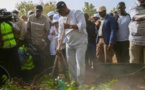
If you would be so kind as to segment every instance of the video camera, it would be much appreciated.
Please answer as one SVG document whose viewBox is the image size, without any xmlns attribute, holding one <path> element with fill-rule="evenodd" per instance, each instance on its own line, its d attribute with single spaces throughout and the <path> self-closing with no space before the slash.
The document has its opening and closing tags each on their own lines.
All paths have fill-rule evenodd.
<svg viewBox="0 0 145 90">
<path fill-rule="evenodd" d="M 17 22 L 17 18 L 18 19 L 16 14 L 15 14 L 11 12 L 9 12 L 5 9 L 0 9 L 0 22 L 8 21 Z"/>
</svg>

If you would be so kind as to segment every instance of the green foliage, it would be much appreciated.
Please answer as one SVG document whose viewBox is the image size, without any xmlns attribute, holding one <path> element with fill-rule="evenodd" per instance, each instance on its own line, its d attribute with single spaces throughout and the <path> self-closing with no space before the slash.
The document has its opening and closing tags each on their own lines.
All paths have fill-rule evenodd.
<svg viewBox="0 0 145 90">
<path fill-rule="evenodd" d="M 34 10 L 34 9 L 36 5 L 37 4 L 35 4 L 31 1 L 23 1 L 21 2 L 16 4 L 16 8 L 18 9 L 20 13 L 19 12 L 19 16 L 24 15 L 28 16 L 27 15 L 27 12 L 30 10 Z M 50 11 L 54 11 L 56 7 L 55 4 L 57 3 L 53 2 L 49 2 L 45 3 L 42 1 L 40 1 L 40 5 L 44 6 L 43 7 L 43 13 L 46 14 Z"/>
<path fill-rule="evenodd" d="M 65 82 L 64 80 L 60 78 L 56 78 L 55 80 L 51 78 L 52 77 L 48 75 L 44 75 L 41 79 L 40 77 L 40 80 L 38 80 L 36 85 L 39 85 L 40 88 L 36 90 L 114 90 L 110 87 L 115 83 L 119 81 L 115 80 L 113 80 L 107 83 L 105 83 L 98 85 L 94 85 L 90 86 L 86 85 L 81 85 L 78 87 L 76 87 L 76 83 L 77 82 L 73 81 L 69 83 L 70 82 Z M 12 81 L 9 81 L 7 77 L 7 76 L 4 76 L 2 77 L 3 79 L 6 83 L 1 89 L 0 87 L 0 90 L 32 90 L 30 89 L 35 90 L 37 89 L 32 89 L 31 86 L 27 86 L 27 88 L 21 88 L 25 86 L 23 86 L 21 87 L 14 84 L 12 79 Z"/>
<path fill-rule="evenodd" d="M 109 12 L 112 13 L 113 13 L 117 11 L 117 8 L 115 7 Z"/>
<path fill-rule="evenodd" d="M 111 85 L 115 83 L 115 82 L 119 82 L 118 81 L 113 79 L 112 81 L 104 84 L 99 85 L 97 90 L 113 90 L 111 87 Z"/>
<path fill-rule="evenodd" d="M 27 15 L 27 12 L 30 10 L 34 10 L 35 4 L 34 5 L 32 1 L 23 1 L 21 2 L 16 4 L 16 8 L 19 10 L 19 14 L 20 16 L 23 15 Z"/>
<path fill-rule="evenodd" d="M 45 75 L 39 80 L 38 85 L 39 83 L 41 88 L 42 87 L 41 89 L 45 90 L 52 89 L 56 89 L 57 87 L 56 88 L 57 84 L 54 79 L 50 78 L 52 77 L 48 75 Z"/>
<path fill-rule="evenodd" d="M 96 10 L 94 5 L 87 2 L 85 2 L 85 7 L 82 9 L 84 13 L 88 13 L 89 16 L 92 16 L 95 12 L 96 14 Z"/>
<path fill-rule="evenodd" d="M 30 90 L 30 88 L 22 89 L 22 88 L 17 86 L 13 84 L 13 80 L 10 81 L 5 74 L 4 76 L 3 74 L 2 78 L 5 83 L 6 81 L 6 84 L 1 87 L 3 88 L 0 88 L 0 90 Z"/>
<path fill-rule="evenodd" d="M 43 13 L 46 14 L 50 11 L 55 11 L 56 5 L 55 4 L 57 3 L 53 2 L 49 2 L 45 3 L 41 1 L 42 2 L 40 2 L 43 7 Z"/>
</svg>

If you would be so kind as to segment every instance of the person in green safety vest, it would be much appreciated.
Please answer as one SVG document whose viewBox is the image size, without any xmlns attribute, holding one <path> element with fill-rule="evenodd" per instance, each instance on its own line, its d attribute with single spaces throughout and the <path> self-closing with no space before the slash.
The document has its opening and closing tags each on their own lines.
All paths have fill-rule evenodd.
<svg viewBox="0 0 145 90">
<path fill-rule="evenodd" d="M 19 47 L 18 52 L 21 65 L 21 70 L 32 70 L 34 68 L 33 59 L 32 55 L 28 52 L 27 47 L 25 45 L 21 45 L 23 46 Z"/>
<path fill-rule="evenodd" d="M 14 37 L 14 33 L 13 32 L 14 30 L 19 31 L 19 28 L 13 23 L 9 20 L 3 20 L 5 21 L 1 21 L 0 24 L 0 36 L 1 34 L 0 40 L 2 40 L 2 43 L 0 47 L 0 58 L 1 56 L 0 61 L 1 63 L 0 64 L 6 68 L 12 77 L 12 78 L 14 77 L 18 77 L 20 76 L 19 72 L 20 74 L 20 66 L 18 54 L 17 47 L 17 43 Z M 4 18 L 8 16 L 6 15 L 10 16 L 10 13 L 7 12 L 7 14 L 3 16 Z"/>
</svg>

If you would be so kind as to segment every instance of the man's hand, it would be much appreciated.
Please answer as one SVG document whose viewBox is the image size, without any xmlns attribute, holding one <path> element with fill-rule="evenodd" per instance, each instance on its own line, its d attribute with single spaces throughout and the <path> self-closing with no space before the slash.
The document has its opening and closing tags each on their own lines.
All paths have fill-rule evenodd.
<svg viewBox="0 0 145 90">
<path fill-rule="evenodd" d="M 46 39 L 42 39 L 40 44 L 37 46 L 42 50 L 44 50 L 46 48 L 47 44 L 45 40 Z"/>
<path fill-rule="evenodd" d="M 55 35 L 55 30 L 53 30 L 51 34 L 51 35 Z"/>
<path fill-rule="evenodd" d="M 107 47 L 108 51 L 109 50 L 113 49 L 113 44 L 109 44 Z"/>
<path fill-rule="evenodd" d="M 59 55 L 61 51 L 61 50 L 57 48 L 56 51 L 56 55 Z"/>
<path fill-rule="evenodd" d="M 101 23 L 100 19 L 99 21 L 98 19 L 95 23 L 96 26 L 99 27 Z"/>
<path fill-rule="evenodd" d="M 70 25 L 66 23 L 64 23 L 64 29 L 69 29 L 70 27 Z"/>
</svg>

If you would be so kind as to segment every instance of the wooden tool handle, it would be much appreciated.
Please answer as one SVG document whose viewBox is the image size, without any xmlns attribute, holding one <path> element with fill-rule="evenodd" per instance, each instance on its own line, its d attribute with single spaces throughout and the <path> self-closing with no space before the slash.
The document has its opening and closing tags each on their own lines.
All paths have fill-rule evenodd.
<svg viewBox="0 0 145 90">
<path fill-rule="evenodd" d="M 62 38 L 61 36 L 59 47 L 58 45 L 58 50 L 60 50 L 62 43 L 62 42 L 64 38 L 65 32 L 65 28 L 62 33 Z M 68 18 L 67 16 L 65 23 L 69 22 L 68 21 Z"/>
</svg>

